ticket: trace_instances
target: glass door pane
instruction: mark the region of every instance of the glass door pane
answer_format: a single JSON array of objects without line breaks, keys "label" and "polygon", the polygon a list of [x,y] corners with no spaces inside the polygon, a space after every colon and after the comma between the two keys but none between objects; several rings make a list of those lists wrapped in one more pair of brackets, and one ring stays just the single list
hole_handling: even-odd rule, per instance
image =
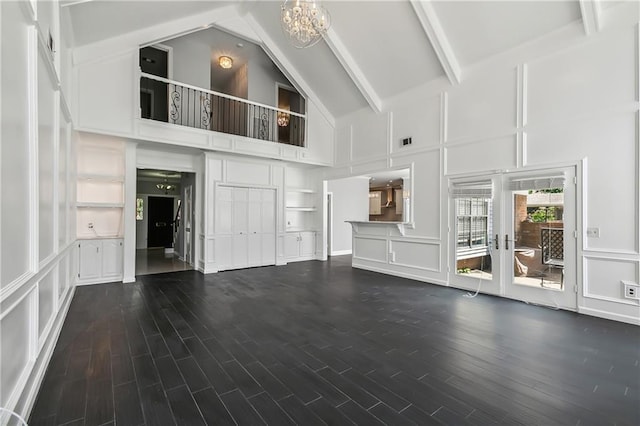
[{"label": "glass door pane", "polygon": [[454,199],[456,216],[456,273],[473,278],[492,279],[492,268],[490,244],[491,226],[490,222],[491,200],[483,197],[463,197]]},{"label": "glass door pane", "polygon": [[576,278],[576,240],[574,234],[576,227],[576,210],[575,169],[571,168],[504,175],[503,181],[505,208],[504,235],[502,241],[506,258],[504,264],[504,294],[515,299],[557,307],[575,309],[577,301],[575,292]]},{"label": "glass door pane", "polygon": [[514,271],[514,284],[559,290],[563,289],[564,281],[564,223],[563,219],[564,209],[564,187],[559,187],[545,189],[513,191],[514,249],[513,255]]}]

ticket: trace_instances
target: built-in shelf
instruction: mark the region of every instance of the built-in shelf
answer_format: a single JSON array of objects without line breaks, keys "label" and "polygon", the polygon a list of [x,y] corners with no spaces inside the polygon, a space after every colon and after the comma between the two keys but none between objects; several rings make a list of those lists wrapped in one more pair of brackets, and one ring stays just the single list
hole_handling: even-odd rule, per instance
[{"label": "built-in shelf", "polygon": [[124,203],[112,203],[90,202],[77,202],[76,205],[77,208],[122,208],[124,207]]},{"label": "built-in shelf", "polygon": [[286,209],[292,211],[297,211],[310,212],[317,211],[317,208],[315,207],[299,207],[287,206]]},{"label": "built-in shelf", "polygon": [[316,193],[316,191],[312,189],[304,188],[288,187],[287,186],[286,191],[290,192],[307,193],[312,194]]}]

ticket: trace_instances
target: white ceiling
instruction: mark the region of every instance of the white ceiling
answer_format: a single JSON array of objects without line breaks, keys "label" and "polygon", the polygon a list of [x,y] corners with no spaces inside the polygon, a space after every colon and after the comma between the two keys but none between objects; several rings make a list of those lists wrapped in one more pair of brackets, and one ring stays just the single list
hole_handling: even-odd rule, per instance
[{"label": "white ceiling", "polygon": [[[531,1],[429,1],[429,19],[443,29],[438,34],[440,40],[430,40],[409,0],[366,1],[324,1],[332,17],[332,38],[307,49],[297,49],[289,44],[280,27],[280,1],[265,0],[211,1],[172,1],[152,0],[142,1],[98,0],[79,2],[67,1],[68,6],[76,47],[112,39],[150,27],[188,17],[203,18],[200,27],[212,24],[210,11],[225,8],[225,17],[214,24],[246,38],[263,42],[266,50],[276,61],[289,67],[285,74],[297,76],[299,87],[306,87],[335,118],[370,105],[377,110],[386,99],[397,93],[446,77],[443,64],[435,53],[444,39],[451,49],[445,49],[449,59],[460,65],[463,77],[465,68],[495,55],[536,39],[582,18],[579,0]],[[229,16],[228,8],[236,9],[235,16]],[[167,39],[176,34],[163,34]],[[608,1],[602,7],[613,6]]]}]

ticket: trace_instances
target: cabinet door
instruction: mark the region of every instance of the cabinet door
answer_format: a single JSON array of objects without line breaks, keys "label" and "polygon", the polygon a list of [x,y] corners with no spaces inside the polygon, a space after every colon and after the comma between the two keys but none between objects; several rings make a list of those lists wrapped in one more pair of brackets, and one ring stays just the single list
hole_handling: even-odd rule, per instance
[{"label": "cabinet door", "polygon": [[395,189],[395,206],[396,214],[399,215],[403,214],[403,206],[404,202],[403,195],[403,190],[401,189]]},{"label": "cabinet door", "polygon": [[313,256],[315,253],[315,232],[301,232],[300,234],[301,238],[300,243],[300,256],[305,257]]},{"label": "cabinet door", "polygon": [[94,240],[84,240],[79,242],[79,249],[78,264],[79,274],[78,278],[81,280],[97,279],[101,277],[102,273],[101,268],[101,242]]},{"label": "cabinet door", "polygon": [[380,215],[381,213],[381,191],[372,191],[370,192],[369,193],[369,214],[372,215]]},{"label": "cabinet door", "polygon": [[111,240],[103,240],[102,245],[102,277],[112,277],[116,278],[121,276],[123,272],[123,241],[118,239]]},{"label": "cabinet door", "polygon": [[288,259],[294,259],[299,257],[300,253],[300,233],[286,233],[285,236],[284,241],[285,257]]}]

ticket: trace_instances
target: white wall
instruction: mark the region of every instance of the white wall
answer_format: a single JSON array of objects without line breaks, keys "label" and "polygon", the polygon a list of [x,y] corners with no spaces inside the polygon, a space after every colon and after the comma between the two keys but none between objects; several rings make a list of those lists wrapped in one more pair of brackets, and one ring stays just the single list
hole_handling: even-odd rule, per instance
[{"label": "white wall", "polygon": [[276,82],[287,86],[291,86],[291,84],[259,46],[250,46],[255,52],[252,54],[251,59],[248,63],[248,99],[252,101],[261,103],[272,106],[277,106],[276,91]]},{"label": "white wall", "polygon": [[352,250],[352,229],[350,224],[345,222],[349,220],[354,221],[367,221],[369,216],[369,183],[368,178],[358,177],[328,181],[327,191],[332,193],[333,208],[331,214],[333,225],[333,231],[331,235],[331,255],[349,254]]},{"label": "white wall", "polygon": [[171,79],[201,88],[210,89],[210,80],[211,56],[210,47],[195,37],[186,36],[161,43],[166,46],[172,47],[172,65],[173,75]]},{"label": "white wall", "polygon": [[[579,21],[534,43],[464,70],[462,83],[454,87],[444,83],[434,83],[384,101],[385,108],[380,115],[364,110],[342,118],[336,124],[336,166],[326,177],[340,177],[404,166],[413,166],[413,201],[415,229],[407,229],[404,236],[395,230],[369,229],[369,237],[356,241],[354,259],[360,249],[361,259],[354,262],[358,267],[449,285],[448,182],[449,177],[510,171],[520,171],[560,164],[575,164],[583,171],[578,183],[578,312],[640,324],[638,303],[623,298],[621,280],[638,282],[640,277],[639,180],[639,77],[638,3],[627,4],[603,11],[603,31],[586,36]],[[600,238],[586,238],[586,227],[600,227]],[[409,136],[414,137],[412,146],[401,148],[400,139]],[[389,257],[388,251],[395,252],[395,261]]]},{"label": "white wall", "polygon": [[[35,10],[31,9],[31,2],[0,2],[0,89],[1,97],[0,147],[1,153],[0,188],[1,208],[0,233],[2,242],[0,249],[0,405],[26,417],[31,408],[73,294],[76,266],[74,244],[75,215],[73,206],[76,194],[75,175],[75,136],[71,131],[72,124],[66,103],[69,93],[60,93],[59,81],[68,81],[68,75],[60,75],[60,59],[51,56],[48,47],[40,40],[47,40],[50,28],[57,46],[66,44],[58,35],[57,2],[37,3],[40,20],[35,27]],[[37,27],[43,31],[39,38]]]}]

